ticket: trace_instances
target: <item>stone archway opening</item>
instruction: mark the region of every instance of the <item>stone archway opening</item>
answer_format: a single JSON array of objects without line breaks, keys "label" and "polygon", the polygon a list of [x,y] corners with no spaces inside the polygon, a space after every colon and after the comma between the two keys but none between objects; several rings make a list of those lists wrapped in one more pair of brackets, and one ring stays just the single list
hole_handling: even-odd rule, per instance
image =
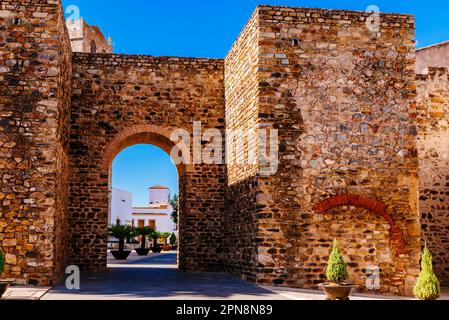
[{"label": "stone archway opening", "polygon": [[[168,236],[158,238],[158,243],[163,248],[164,266],[172,268],[177,267],[177,248],[170,245],[170,237],[175,234],[175,246],[179,235],[177,220],[173,216],[174,211],[178,212],[177,207],[171,200],[178,199],[179,191],[179,173],[170,156],[163,150],[153,145],[147,144],[135,144],[123,150],[115,157],[111,167],[111,173],[109,187],[109,199],[108,226],[117,225],[129,225],[135,228],[148,227],[155,231],[163,233]],[[151,268],[155,267],[154,261],[156,257],[152,252],[145,256],[139,256],[136,250],[143,244],[148,249],[154,246],[154,239],[147,236],[142,244],[142,236],[126,238],[125,249],[132,252],[127,261],[116,261],[110,251],[119,249],[117,239],[109,236],[108,243],[108,268],[115,267],[119,262],[121,267],[130,264],[148,265],[149,261]]]},{"label": "stone archway opening", "polygon": [[[155,147],[161,150],[167,154],[170,160],[163,159],[162,161],[171,161],[171,165],[175,166],[177,172],[178,194],[179,200],[178,223],[175,229],[178,243],[177,267],[183,270],[184,252],[185,248],[184,243],[183,225],[184,219],[186,192],[187,183],[186,175],[189,167],[183,163],[175,165],[170,156],[172,150],[175,145],[170,139],[170,134],[172,129],[150,125],[146,126],[144,125],[125,129],[112,140],[106,147],[102,164],[103,170],[108,170],[108,221],[107,225],[116,224],[112,216],[112,198],[113,194],[112,190],[113,164],[114,159],[120,154],[131,147],[141,145],[147,145]],[[150,215],[136,213],[146,210],[138,209],[133,206],[132,211],[133,217],[128,221],[120,221],[136,227],[145,226],[153,227],[156,231],[169,232],[169,230],[156,224],[159,224]],[[167,218],[171,220],[171,213],[167,213]]]}]

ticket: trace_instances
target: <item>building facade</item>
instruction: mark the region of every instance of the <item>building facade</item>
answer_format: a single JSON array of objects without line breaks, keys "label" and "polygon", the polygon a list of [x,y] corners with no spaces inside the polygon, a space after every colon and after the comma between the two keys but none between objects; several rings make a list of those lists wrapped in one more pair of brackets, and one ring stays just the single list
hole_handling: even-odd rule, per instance
[{"label": "building facade", "polygon": [[[0,67],[0,195],[1,200],[0,243],[7,257],[4,277],[23,283],[46,285],[60,279],[67,264],[79,265],[83,270],[100,271],[106,267],[107,228],[109,207],[110,169],[113,158],[126,147],[141,143],[153,144],[170,153],[175,143],[170,138],[173,130],[181,128],[192,134],[193,120],[224,135],[226,129],[248,133],[249,139],[258,139],[253,130],[262,128],[277,132],[277,170],[269,175],[261,174],[267,162],[260,160],[253,163],[227,162],[178,165],[180,198],[179,227],[179,268],[188,271],[226,271],[256,283],[315,289],[325,279],[325,270],[333,239],[339,240],[344,255],[349,264],[350,280],[366,291],[365,283],[373,266],[380,271],[382,285],[373,292],[385,294],[410,295],[419,271],[420,253],[425,240],[439,263],[438,274],[443,283],[448,283],[447,231],[449,227],[446,185],[448,177],[444,144],[448,119],[448,78],[446,69],[430,69],[427,76],[416,76],[414,16],[397,14],[380,14],[380,23],[376,31],[367,25],[371,13],[269,6],[258,6],[224,60],[83,53],[73,53],[60,1],[44,0],[17,7],[15,1],[1,0],[0,7],[1,32],[0,49],[6,60]],[[226,136],[225,146],[236,150],[235,158],[255,151],[252,144],[237,144],[238,137]],[[15,35],[27,33],[27,54],[23,55],[24,38]],[[193,154],[186,152],[184,159],[193,159]]]},{"label": "building facade", "polygon": [[130,192],[116,188],[112,188],[111,193],[111,200],[109,218],[109,226],[114,224],[119,225],[124,224],[128,225],[132,225],[133,221],[133,216],[132,218],[133,210],[133,196]]},{"label": "building facade", "polygon": [[112,188],[111,199],[109,224],[126,224],[135,227],[143,227],[147,226],[159,232],[164,232],[177,233],[177,226],[172,220],[171,216],[173,209],[169,202],[170,196],[169,188],[159,185],[157,185],[149,188],[149,197],[148,206],[140,207],[133,206],[133,200],[132,193],[122,190],[116,188]]},{"label": "building facade", "polygon": [[149,188],[149,205],[145,207],[133,207],[132,210],[133,225],[137,227],[148,226],[156,231],[165,232],[177,233],[177,225],[172,220],[171,216],[173,209],[169,202],[170,196],[169,188],[159,185],[157,185]]},{"label": "building facade", "polygon": [[434,68],[449,67],[449,41],[444,42],[432,45],[422,48],[416,50],[416,70],[417,74],[428,74],[430,68]]}]

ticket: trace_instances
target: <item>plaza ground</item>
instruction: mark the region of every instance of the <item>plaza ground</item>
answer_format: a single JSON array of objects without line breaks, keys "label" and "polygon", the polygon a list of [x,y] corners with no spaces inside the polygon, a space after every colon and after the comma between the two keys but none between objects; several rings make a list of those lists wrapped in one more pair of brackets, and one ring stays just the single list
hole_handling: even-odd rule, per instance
[{"label": "plaza ground", "polygon": [[265,289],[255,286],[225,273],[186,273],[178,270],[176,263],[176,253],[166,253],[144,257],[139,257],[133,253],[127,261],[119,262],[108,257],[109,272],[103,273],[86,273],[81,276],[81,290],[77,292],[67,290],[63,281],[43,296],[44,300],[118,300],[126,299],[142,300],[197,300],[222,299],[241,300],[252,299],[271,300],[282,299],[282,296]]},{"label": "plaza ground", "polygon": [[[127,261],[115,261],[109,253],[108,258],[109,271],[104,273],[84,273],[81,277],[81,291],[71,291],[66,288],[64,279],[53,288],[34,288],[12,287],[4,297],[8,300],[160,300],[325,300],[325,297],[321,291],[273,287],[257,286],[225,273],[188,273],[177,270],[176,252],[157,254],[152,254],[146,257],[139,257],[133,252]],[[410,298],[354,294],[350,299],[355,300],[384,300],[397,299],[406,300]],[[441,300],[449,300],[449,290],[444,289]]]}]

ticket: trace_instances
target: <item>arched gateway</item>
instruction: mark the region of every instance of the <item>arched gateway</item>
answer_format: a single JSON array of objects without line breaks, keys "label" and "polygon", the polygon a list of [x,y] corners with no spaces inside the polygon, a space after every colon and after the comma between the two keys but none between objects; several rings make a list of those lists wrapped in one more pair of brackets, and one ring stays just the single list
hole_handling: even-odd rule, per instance
[{"label": "arched gateway", "polygon": [[[223,63],[217,60],[184,59],[178,58],[125,57],[109,55],[96,57],[76,54],[74,58],[73,85],[76,93],[72,97],[71,127],[70,148],[70,178],[69,227],[72,236],[69,241],[71,262],[90,270],[103,270],[106,265],[105,259],[108,204],[110,169],[113,158],[123,149],[134,144],[147,143],[160,147],[169,154],[175,143],[169,139],[174,130],[181,129],[192,132],[193,121],[201,121],[204,127],[224,130]],[[196,271],[221,269],[223,247],[222,224],[226,181],[224,165],[182,165],[178,166],[180,185],[180,248],[179,265],[181,269]]]},{"label": "arched gateway", "polygon": [[[421,234],[418,210],[418,165],[416,151],[416,116],[410,114],[415,102],[413,16],[382,13],[380,30],[374,33],[366,25],[369,13],[265,6],[258,7],[224,60],[81,53],[71,52],[60,1],[46,0],[15,6],[15,0],[1,1],[0,23],[4,34],[0,39],[2,56],[10,60],[0,67],[0,244],[6,258],[6,270],[3,276],[21,283],[47,285],[60,279],[68,264],[76,264],[84,270],[101,271],[106,267],[106,241],[111,161],[120,150],[136,143],[151,143],[169,152],[173,144],[169,136],[174,129],[183,129],[193,135],[193,122],[200,122],[203,129],[243,132],[221,141],[241,158],[250,152],[259,156],[263,151],[254,149],[255,129],[277,130],[278,142],[272,146],[279,152],[270,175],[260,173],[264,162],[215,164],[200,163],[180,166],[180,268],[190,271],[227,271],[258,283],[314,288],[322,279],[331,241],[339,234],[345,207],[332,207],[330,218],[314,212],[314,205],[334,194],[368,194],[382,203],[388,213],[388,224],[377,218],[382,244],[389,241],[389,226],[394,226],[392,242],[401,244],[398,272],[382,285],[381,293],[410,294],[418,270]],[[351,245],[362,252],[373,250],[356,241],[370,229],[359,217],[371,217],[369,212],[356,210],[345,230],[358,227]],[[356,266],[363,257],[351,253],[351,262]],[[369,263],[382,264],[375,258],[383,255],[373,252]],[[369,234],[369,243],[376,250],[376,235]],[[238,144],[246,132],[251,139]],[[360,269],[357,276],[363,280],[364,274]],[[197,143],[208,144],[204,137]],[[28,50],[23,53],[24,39]]]}]

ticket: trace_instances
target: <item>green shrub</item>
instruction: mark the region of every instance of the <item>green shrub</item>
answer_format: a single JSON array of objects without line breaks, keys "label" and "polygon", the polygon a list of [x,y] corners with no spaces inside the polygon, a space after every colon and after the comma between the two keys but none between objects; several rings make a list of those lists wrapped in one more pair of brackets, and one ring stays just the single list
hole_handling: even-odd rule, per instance
[{"label": "green shrub", "polygon": [[0,276],[4,271],[4,264],[5,264],[4,260],[4,256],[2,250],[0,250]]},{"label": "green shrub", "polygon": [[149,236],[149,238],[153,239],[153,247],[157,248],[158,246],[159,248],[158,240],[162,238],[163,238],[164,233],[156,231],[153,231]]},{"label": "green shrub", "polygon": [[441,290],[439,281],[433,271],[432,261],[432,257],[426,245],[423,252],[421,266],[421,271],[413,291],[416,298],[422,300],[436,300],[440,295]]},{"label": "green shrub", "polygon": [[119,240],[119,251],[124,251],[125,247],[125,240],[127,237],[131,237],[135,235],[135,229],[132,227],[128,225],[111,225],[108,230],[109,236],[113,237]]},{"label": "green shrub", "polygon": [[174,246],[175,244],[176,246],[177,239],[176,235],[174,234],[176,233],[172,233],[172,234],[169,239],[170,245]]},{"label": "green shrub", "polygon": [[154,231],[154,230],[147,226],[144,226],[146,227],[136,228],[134,230],[135,235],[140,236],[141,236],[141,249],[145,249],[146,247],[146,241],[147,237],[151,235]]},{"label": "green shrub", "polygon": [[333,249],[329,258],[326,274],[328,281],[335,283],[341,283],[348,278],[347,266],[340,251],[339,246],[337,240],[334,240]]}]

